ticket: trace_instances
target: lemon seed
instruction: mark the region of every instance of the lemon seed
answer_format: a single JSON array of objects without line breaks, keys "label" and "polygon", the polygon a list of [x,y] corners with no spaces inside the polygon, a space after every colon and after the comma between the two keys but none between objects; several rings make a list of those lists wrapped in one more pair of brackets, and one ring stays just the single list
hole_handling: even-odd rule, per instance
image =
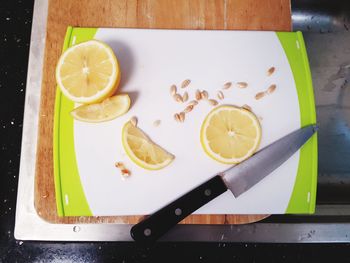
[{"label": "lemon seed", "polygon": [[184,122],[185,120],[185,113],[184,112],[180,112],[179,115],[180,122]]},{"label": "lemon seed", "polygon": [[272,94],[276,89],[276,85],[274,84],[270,85],[271,86],[267,89],[266,93],[268,94]]},{"label": "lemon seed", "polygon": [[265,92],[260,92],[256,94],[255,97],[256,100],[259,100],[265,96]]},{"label": "lemon seed", "polygon": [[177,89],[176,85],[172,85],[170,88],[170,92],[171,96],[174,96],[176,94],[177,90]]},{"label": "lemon seed", "polygon": [[232,86],[232,82],[226,82],[223,87],[223,89],[228,89]]},{"label": "lemon seed", "polygon": [[187,79],[183,81],[181,85],[181,88],[186,88],[191,82],[191,80]]},{"label": "lemon seed", "polygon": [[116,162],[115,165],[115,167],[122,169],[125,168],[123,163],[121,162]]},{"label": "lemon seed", "polygon": [[217,95],[218,99],[223,100],[224,99],[224,95],[222,91],[218,91]]},{"label": "lemon seed", "polygon": [[184,110],[185,113],[188,113],[193,110],[194,106],[192,105],[188,105]]},{"label": "lemon seed", "polygon": [[201,98],[207,100],[209,96],[208,92],[204,90],[201,92]]},{"label": "lemon seed", "polygon": [[175,94],[174,96],[173,94],[173,99],[174,97],[175,101],[179,102],[183,102],[183,99],[181,95],[179,94]]},{"label": "lemon seed", "polygon": [[196,100],[201,100],[202,99],[201,92],[198,90],[196,90],[195,95]]},{"label": "lemon seed", "polygon": [[138,123],[137,117],[133,116],[134,117],[131,117],[130,121],[133,126],[137,126],[137,121]]},{"label": "lemon seed", "polygon": [[267,72],[267,76],[271,76],[275,71],[275,67],[270,67],[272,68],[269,68]]},{"label": "lemon seed", "polygon": [[237,82],[237,87],[240,88],[245,88],[249,85],[245,82]]},{"label": "lemon seed", "polygon": [[191,105],[194,107],[195,106],[199,103],[198,102],[197,100],[194,100],[190,101],[188,105],[190,106]]},{"label": "lemon seed", "polygon": [[180,122],[180,115],[177,113],[175,113],[174,116],[175,121]]},{"label": "lemon seed", "polygon": [[153,122],[153,126],[157,127],[161,124],[161,120],[157,120]]},{"label": "lemon seed", "polygon": [[208,102],[210,105],[214,106],[218,105],[218,102],[217,101],[213,99],[209,99]]},{"label": "lemon seed", "polygon": [[182,97],[183,102],[186,102],[187,101],[189,97],[187,92],[185,92]]}]

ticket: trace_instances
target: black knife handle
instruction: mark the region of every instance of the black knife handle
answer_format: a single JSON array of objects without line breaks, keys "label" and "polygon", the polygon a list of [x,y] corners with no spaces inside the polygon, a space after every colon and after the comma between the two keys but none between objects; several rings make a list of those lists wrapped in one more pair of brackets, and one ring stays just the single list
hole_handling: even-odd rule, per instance
[{"label": "black knife handle", "polygon": [[186,217],[227,190],[227,187],[220,176],[215,176],[215,177],[207,181],[166,206],[162,208],[142,221],[132,227],[130,233],[134,240],[141,243],[152,243],[159,238],[174,226]]}]

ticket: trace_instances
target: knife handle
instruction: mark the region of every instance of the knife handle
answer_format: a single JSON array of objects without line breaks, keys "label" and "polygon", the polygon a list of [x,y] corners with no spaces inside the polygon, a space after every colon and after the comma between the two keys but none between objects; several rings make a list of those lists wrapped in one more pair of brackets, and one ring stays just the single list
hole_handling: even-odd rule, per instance
[{"label": "knife handle", "polygon": [[227,190],[227,187],[221,177],[218,175],[190,191],[181,197],[162,208],[142,221],[132,227],[130,233],[134,240],[141,243],[150,243],[154,242],[174,226],[186,217]]}]

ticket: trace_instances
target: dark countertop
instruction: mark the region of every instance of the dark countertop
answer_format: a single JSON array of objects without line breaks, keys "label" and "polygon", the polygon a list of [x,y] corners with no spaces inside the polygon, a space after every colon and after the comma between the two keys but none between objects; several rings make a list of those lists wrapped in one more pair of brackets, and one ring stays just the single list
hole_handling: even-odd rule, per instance
[{"label": "dark countertop", "polygon": [[266,244],[216,243],[196,243],[192,242],[176,243],[169,242],[165,243],[160,243],[149,249],[141,248],[130,242],[93,243],[79,242],[32,242],[15,240],[13,234],[15,218],[16,201],[23,116],[26,78],[33,6],[33,0],[2,0],[0,4],[0,148],[1,155],[0,162],[1,171],[0,182],[0,262],[16,262],[137,262],[156,261],[177,262],[181,261],[200,262],[257,262],[261,261],[268,262],[312,262],[329,261],[335,258],[339,261],[350,262],[350,244]]}]

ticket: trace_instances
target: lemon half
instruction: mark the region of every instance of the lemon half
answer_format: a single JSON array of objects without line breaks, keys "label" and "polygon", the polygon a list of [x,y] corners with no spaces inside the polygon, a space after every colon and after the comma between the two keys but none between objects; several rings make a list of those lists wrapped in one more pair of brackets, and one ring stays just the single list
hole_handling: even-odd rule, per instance
[{"label": "lemon half", "polygon": [[88,122],[102,122],[111,120],[116,118],[124,114],[129,110],[130,106],[130,97],[126,94],[123,94],[114,96],[108,98],[99,103],[91,104],[84,104],[74,109],[71,113],[72,117],[77,120]]},{"label": "lemon half", "polygon": [[122,143],[127,154],[131,160],[141,167],[150,170],[158,170],[163,168],[170,164],[173,160],[174,156],[163,149],[152,141],[142,130],[135,126],[129,121],[124,126],[122,132]]},{"label": "lemon half", "polygon": [[73,46],[66,50],[59,59],[56,69],[56,80],[63,94],[72,101],[85,104],[88,103],[98,102],[112,95],[118,87],[120,80],[120,68],[116,57],[112,49],[106,44],[100,41],[95,40],[91,40]]},{"label": "lemon half", "polygon": [[233,106],[225,105],[213,109],[207,116],[202,124],[200,138],[202,146],[207,154],[212,158],[222,163],[229,164],[236,164],[250,157],[256,150],[260,144],[261,134],[261,126],[256,116],[251,112],[245,109]]}]

